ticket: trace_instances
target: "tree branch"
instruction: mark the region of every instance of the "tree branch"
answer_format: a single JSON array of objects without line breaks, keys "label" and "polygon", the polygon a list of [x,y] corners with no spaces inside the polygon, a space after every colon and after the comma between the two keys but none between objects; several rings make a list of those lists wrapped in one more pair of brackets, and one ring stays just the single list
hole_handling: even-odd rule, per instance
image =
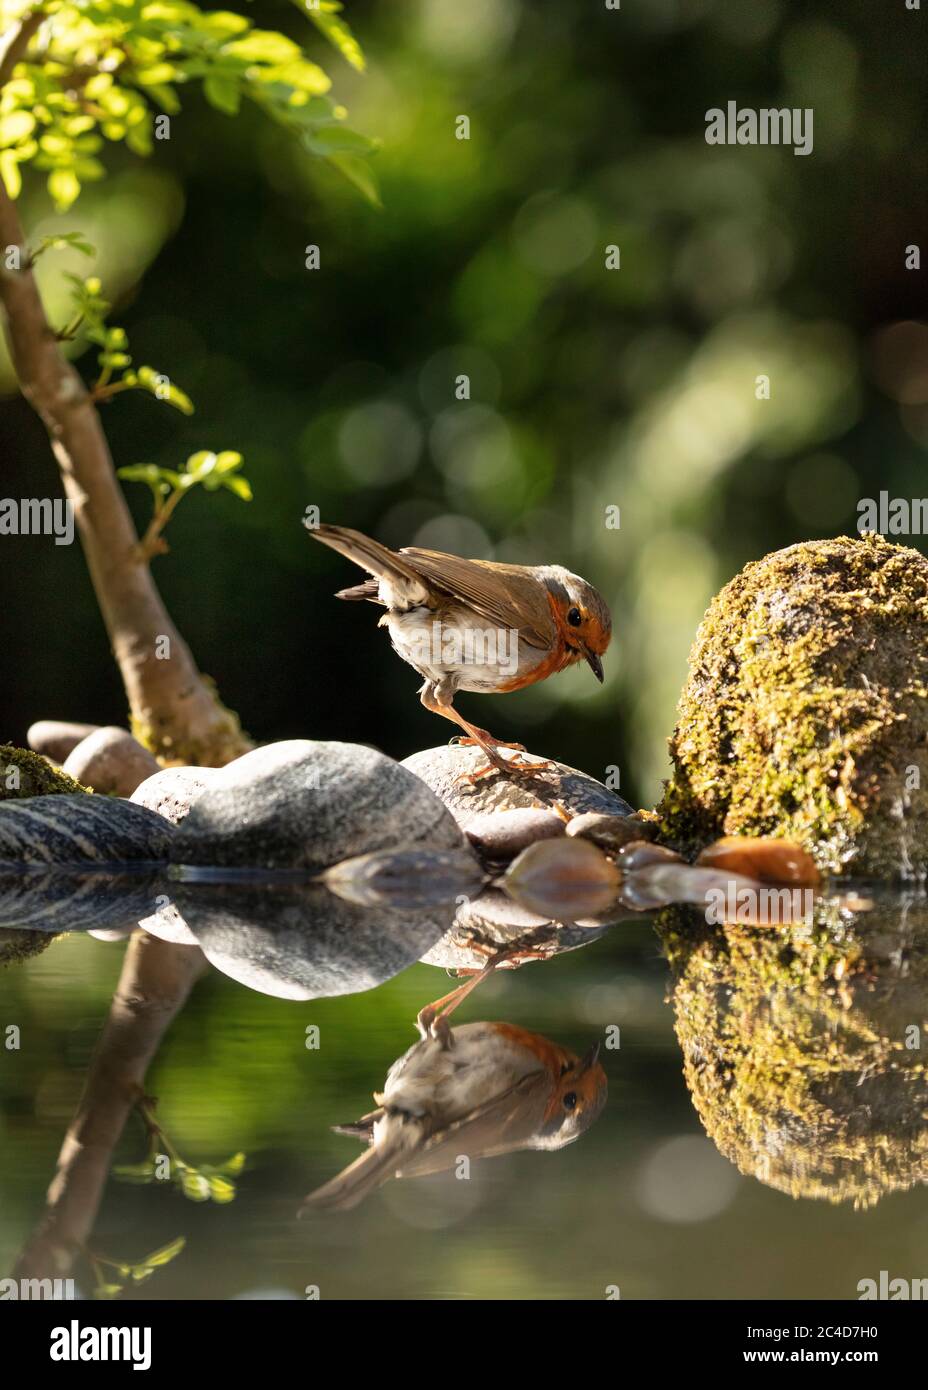
[{"label": "tree branch", "polygon": [[10,79],[17,64],[24,59],[30,41],[48,16],[41,11],[34,11],[25,15],[21,20],[19,29],[8,45],[0,62],[0,89]]},{"label": "tree branch", "polygon": [[207,968],[202,952],[196,947],[169,944],[138,929],[130,939],[120,980],[88,1072],[83,1096],[64,1140],[48,1195],[46,1214],[19,1257],[14,1273],[16,1278],[60,1278],[68,1275],[87,1242],[97,1215],[116,1146],[128,1118],[143,1093],[144,1077],[165,1033],[186,1000],[195,981]]},{"label": "tree branch", "polygon": [[8,254],[0,255],[0,294],[8,343],[21,388],[45,424],[75,518],[97,597],[128,696],[134,733],[150,750],[168,761],[220,766],[252,747],[234,714],[221,705],[209,683],[199,672],[191,654],[169,616],[146,564],[138,563],[138,537],[116,475],[99,415],[79,374],[66,359],[47,320],[27,254],[17,208],[0,183],[0,249],[20,246],[20,271],[7,269]]}]

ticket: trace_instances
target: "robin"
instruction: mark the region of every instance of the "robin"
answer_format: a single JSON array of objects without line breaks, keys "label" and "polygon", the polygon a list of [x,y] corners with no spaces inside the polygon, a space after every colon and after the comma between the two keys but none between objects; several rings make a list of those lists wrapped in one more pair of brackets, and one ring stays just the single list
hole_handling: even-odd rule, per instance
[{"label": "robin", "polygon": [[450,1030],[448,1015],[486,972],[420,1012],[417,1022],[421,1038],[389,1070],[383,1092],[373,1094],[378,1107],[353,1124],[335,1127],[335,1131],[367,1142],[367,1151],[304,1201],[304,1206],[348,1211],[390,1178],[421,1176],[454,1167],[462,1156],[485,1157],[526,1149],[555,1151],[578,1138],[600,1115],[607,1097],[607,1076],[598,1061],[599,1045],[595,1044],[582,1058],[539,1034],[505,1022],[474,1022]]},{"label": "robin", "polygon": [[[419,699],[427,709],[456,723],[466,733],[459,742],[479,745],[488,759],[487,771],[536,773],[542,765],[518,760],[523,745],[501,742],[463,717],[452,704],[458,690],[496,694],[521,689],[585,659],[599,682],[603,680],[602,656],[611,639],[611,614],[600,593],[583,579],[558,565],[524,566],[469,559],[413,547],[394,551],[356,531],[332,525],[309,526],[310,534],[366,570],[373,578],[337,593],[338,599],[372,601],[387,609],[379,623],[388,628],[395,651],[424,677]],[[500,748],[516,749],[516,757],[504,759]]]}]

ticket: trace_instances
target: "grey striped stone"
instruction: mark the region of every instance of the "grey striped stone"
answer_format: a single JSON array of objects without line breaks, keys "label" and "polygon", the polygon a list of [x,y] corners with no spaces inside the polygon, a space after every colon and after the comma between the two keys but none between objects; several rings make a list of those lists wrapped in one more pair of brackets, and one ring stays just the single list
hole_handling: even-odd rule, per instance
[{"label": "grey striped stone", "polygon": [[109,865],[165,862],[168,856],[173,829],[170,823],[147,809],[117,798],[84,794],[54,794],[0,803],[0,866],[62,867],[94,864]]}]

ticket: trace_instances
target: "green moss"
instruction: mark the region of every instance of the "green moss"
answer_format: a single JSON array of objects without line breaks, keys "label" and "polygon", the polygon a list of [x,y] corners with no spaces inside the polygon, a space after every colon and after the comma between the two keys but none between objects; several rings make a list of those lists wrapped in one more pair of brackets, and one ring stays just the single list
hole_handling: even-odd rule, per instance
[{"label": "green moss", "polygon": [[211,678],[201,674],[200,678],[212,697],[216,712],[204,736],[193,738],[184,729],[184,719],[174,712],[162,718],[156,718],[150,710],[143,714],[130,712],[129,725],[131,733],[142,746],[146,748],[165,766],[187,766],[220,767],[252,750],[255,744],[242,729],[238,715],[223,704]]},{"label": "green moss", "polygon": [[56,767],[43,756],[32,751],[6,744],[0,746],[0,801],[5,800],[60,793],[79,793],[88,789]]},{"label": "green moss", "polygon": [[919,904],[884,908],[853,918],[834,901],[819,902],[812,930],[710,929],[695,910],[671,908],[661,913],[657,926],[675,974],[672,998],[686,1081],[702,1123],[719,1150],[743,1172],[794,1196],[871,1206],[885,1193],[928,1181],[928,1066],[922,1041],[928,1037],[928,908]]},{"label": "green moss", "polygon": [[749,565],[714,599],[698,631],[670,748],[674,769],[658,811],[663,841],[688,854],[722,834],[776,834],[802,843],[823,869],[884,877],[923,877],[928,869],[928,561],[916,551],[870,536],[801,543]]},{"label": "green moss", "polygon": [[[55,767],[43,756],[30,750],[0,744],[0,801],[60,793],[80,793],[88,790],[75,780]],[[57,938],[51,934],[11,928],[0,930],[0,965],[17,963],[41,953]]]}]

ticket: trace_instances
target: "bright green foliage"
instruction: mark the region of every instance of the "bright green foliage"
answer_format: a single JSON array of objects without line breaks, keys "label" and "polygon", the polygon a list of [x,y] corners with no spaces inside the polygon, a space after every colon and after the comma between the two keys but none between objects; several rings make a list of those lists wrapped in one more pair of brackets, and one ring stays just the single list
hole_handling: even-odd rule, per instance
[{"label": "bright green foliage", "polygon": [[[242,1152],[236,1153],[219,1165],[192,1165],[183,1160],[153,1114],[153,1101],[147,1098],[139,1102],[138,1108],[148,1132],[149,1146],[147,1158],[139,1163],[112,1167],[113,1176],[131,1183],[146,1184],[156,1181],[165,1154],[169,1160],[169,1172],[171,1184],[179,1189],[188,1199],[199,1202],[211,1200],[218,1204],[227,1204],[236,1198],[236,1186],[234,1180],[244,1170],[246,1155]],[[154,1266],[159,1261],[150,1256],[141,1264]]]},{"label": "bright green foliage", "polygon": [[[181,110],[179,88],[200,80],[208,102],[227,115],[237,114],[243,97],[257,104],[268,116],[289,128],[310,152],[329,159],[375,203],[378,195],[365,159],[376,143],[342,126],[345,111],[329,97],[330,77],[292,40],[276,32],[256,29],[246,17],[227,11],[205,12],[186,0],[47,0],[21,13],[39,12],[48,16],[0,95],[0,175],[11,198],[21,190],[21,166],[28,164],[46,173],[48,188],[59,212],[68,209],[78,196],[83,183],[101,178],[105,171],[99,157],[106,141],[125,143],[135,154],[149,155],[166,121]],[[300,8],[355,68],[363,68],[363,56],[346,23],[336,13],[340,6],[323,0],[318,9],[302,2]],[[14,23],[11,4],[0,5],[3,29]]]},{"label": "bright green foliage", "polygon": [[[92,1296],[96,1300],[110,1301],[118,1298],[130,1281],[135,1284],[143,1283],[159,1268],[171,1262],[185,1248],[186,1240],[182,1235],[165,1246],[150,1253],[135,1263],[120,1262],[90,1251],[86,1254],[95,1275],[95,1285]],[[105,1274],[105,1269],[116,1271],[111,1275]]]},{"label": "bright green foliage", "polygon": [[[174,1151],[169,1150],[171,1183],[190,1200],[198,1202],[212,1201],[218,1204],[227,1204],[235,1199],[238,1190],[233,1179],[243,1171],[246,1155],[240,1151],[219,1165],[205,1164],[194,1166],[183,1161]],[[137,1184],[148,1184],[157,1180],[157,1167],[160,1155],[154,1149],[146,1160],[140,1163],[113,1167],[113,1176],[127,1182]],[[153,1264],[150,1256],[144,1264]]]},{"label": "bright green foliage", "polygon": [[120,479],[145,483],[151,490],[154,502],[153,516],[140,543],[140,558],[147,560],[156,554],[166,552],[168,548],[162,536],[162,532],[182,497],[200,483],[209,492],[224,487],[242,500],[250,501],[253,495],[250,483],[238,473],[243,463],[242,455],[233,451],[212,452],[199,451],[189,457],[183,469],[176,471],[149,464],[130,465],[116,470]]},{"label": "bright green foliage", "polygon": [[[81,277],[67,273],[65,277],[71,284],[73,313],[68,322],[57,334],[60,341],[70,341],[80,333],[99,348],[98,359],[100,374],[92,389],[94,400],[103,400],[126,390],[139,389],[167,402],[186,415],[193,415],[194,407],[190,398],[165,375],[148,366],[132,367],[132,357],[128,350],[128,340],[124,329],[108,325],[106,321],[111,305],[102,295],[102,285],[97,277]],[[58,242],[78,246],[74,233],[59,237],[45,238],[31,259]],[[78,247],[91,255],[94,249],[83,243]]]}]

